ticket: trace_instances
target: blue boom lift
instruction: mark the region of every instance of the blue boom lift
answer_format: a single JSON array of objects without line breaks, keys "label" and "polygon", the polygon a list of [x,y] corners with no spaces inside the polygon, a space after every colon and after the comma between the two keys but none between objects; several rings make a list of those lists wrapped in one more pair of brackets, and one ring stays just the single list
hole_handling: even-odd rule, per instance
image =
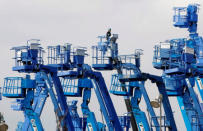
[{"label": "blue boom lift", "polygon": [[175,27],[183,28],[187,28],[189,32],[189,38],[181,38],[168,40],[159,44],[155,46],[154,55],[153,65],[156,69],[160,69],[164,71],[162,76],[165,84],[168,96],[173,96],[177,97],[179,105],[187,130],[190,131],[198,130],[199,131],[203,130],[203,123],[202,104],[199,100],[198,96],[194,90],[195,80],[196,80],[200,95],[202,98],[202,89],[200,88],[202,79],[203,65],[203,41],[202,37],[198,36],[197,30],[198,14],[198,4],[191,4],[186,7],[175,7],[174,10],[175,12],[173,21]]},{"label": "blue boom lift", "polygon": [[[17,109],[24,111],[25,117],[27,121],[24,123],[30,122],[27,125],[31,125],[31,131],[36,129],[40,131],[44,130],[39,117],[40,117],[41,110],[36,111],[36,106],[38,105],[43,106],[48,92],[51,98],[57,118],[59,123],[57,128],[63,130],[70,130],[70,131],[74,130],[74,127],[70,112],[67,104],[65,96],[63,92],[63,89],[61,85],[59,77],[57,75],[57,68],[53,66],[48,65],[44,65],[43,56],[43,49],[44,48],[40,47],[39,40],[34,39],[28,41],[26,46],[14,47],[11,49],[15,51],[15,66],[13,67],[13,71],[17,71],[21,73],[32,73],[36,74],[36,79],[32,80],[29,75],[26,75],[26,78],[18,77],[11,77],[5,78],[3,92],[3,96],[10,98],[18,98],[17,101],[18,105],[12,108]],[[43,95],[42,91],[46,94],[40,98],[44,98],[42,101],[33,98],[39,97],[33,94]],[[23,125],[22,130],[27,130]],[[34,92],[38,92],[39,90],[39,94]],[[27,129],[30,126],[26,126]]]},{"label": "blue boom lift", "polygon": [[111,29],[106,34],[106,36],[100,36],[98,37],[100,40],[97,45],[92,47],[93,51],[92,55],[93,63],[92,67],[96,70],[116,70],[118,74],[112,75],[112,81],[110,89],[110,92],[116,95],[124,96],[124,98],[128,113],[131,115],[131,124],[133,130],[142,130],[143,127],[146,130],[152,130],[152,127],[150,127],[146,117],[145,113],[140,110],[139,105],[142,94],[145,101],[149,112],[151,116],[154,126],[156,130],[160,130],[160,126],[158,122],[157,117],[150,103],[150,100],[144,86],[144,82],[148,79],[157,84],[159,91],[163,96],[163,104],[166,115],[167,120],[169,124],[160,125],[165,127],[168,126],[172,130],[177,130],[168,98],[166,94],[165,87],[163,81],[161,77],[141,72],[140,69],[140,56],[142,53],[142,51],[137,49],[133,55],[118,55],[118,45],[116,42],[118,35],[116,34],[111,35]]},{"label": "blue boom lift", "polygon": [[[74,69],[72,70],[66,71],[62,71],[58,72],[58,76],[64,78],[62,79],[67,79],[71,80],[74,79],[78,80],[78,84],[80,84],[81,85],[77,87],[83,87],[85,86],[81,84],[87,84],[88,82],[83,81],[86,80],[91,80],[90,84],[92,84],[96,94],[97,98],[99,102],[101,111],[104,116],[105,121],[109,131],[118,130],[118,131],[122,131],[123,130],[122,126],[120,122],[121,121],[127,123],[127,120],[125,120],[125,117],[121,117],[120,121],[119,120],[109,94],[103,77],[102,78],[102,73],[93,71],[90,66],[84,63],[84,59],[86,54],[86,50],[87,49],[79,47],[81,48],[75,48],[75,50],[73,52],[73,64]],[[83,113],[87,113],[88,110],[90,110],[86,108],[87,104],[87,103],[89,100],[82,104],[83,112]],[[88,98],[90,96],[83,96]],[[91,122],[91,127],[93,127],[93,125]],[[79,88],[80,91],[83,88]]]},{"label": "blue boom lift", "polygon": [[[93,111],[92,113],[87,105],[90,103],[91,95],[91,91],[93,87],[91,80],[87,78],[74,79],[66,77],[62,77],[60,78],[63,89],[64,95],[68,97],[82,97],[82,101],[81,108],[83,114],[83,118],[80,118],[77,112],[76,107],[77,101],[73,100],[72,103],[71,108],[75,115],[71,115],[73,120],[75,120],[74,123],[78,123],[78,127],[77,130],[83,130],[87,129],[89,131],[94,130],[103,131],[105,130],[105,126],[103,123],[97,122]],[[75,54],[75,50],[71,51],[71,44],[64,44],[66,45],[48,46],[48,64],[54,66],[54,65],[58,68],[58,72],[66,71],[71,69],[72,70],[76,67],[75,62],[73,59]],[[85,48],[77,48],[76,51],[86,50],[85,49]]]}]

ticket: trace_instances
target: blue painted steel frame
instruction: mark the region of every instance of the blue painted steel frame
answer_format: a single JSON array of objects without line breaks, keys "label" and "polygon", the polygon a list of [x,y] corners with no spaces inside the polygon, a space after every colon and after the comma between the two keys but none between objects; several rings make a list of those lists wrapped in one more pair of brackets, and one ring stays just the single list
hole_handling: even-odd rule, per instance
[{"label": "blue painted steel frame", "polygon": [[[49,77],[48,77],[46,73],[43,74],[45,80],[49,89],[48,89],[54,105],[54,109],[55,111],[58,115],[59,119],[61,119],[61,125],[63,129],[63,130],[67,130],[66,127],[67,126],[68,126],[68,130],[72,131],[72,130],[74,131],[74,127],[72,122],[71,117],[67,104],[66,99],[64,95],[63,91],[59,78],[57,76],[57,72],[54,73],[52,72]],[[54,93],[52,86],[53,86],[50,80],[51,77],[52,80],[56,90],[57,97],[56,99],[56,95]],[[63,117],[64,115],[64,119]]]},{"label": "blue painted steel frame", "polygon": [[[66,101],[66,99],[63,93],[63,90],[59,79],[57,75],[57,69],[59,68],[52,66],[47,66],[43,65],[43,61],[42,56],[43,48],[38,46],[41,44],[37,43],[30,43],[30,46],[15,47],[11,49],[15,50],[15,56],[14,58],[16,62],[16,64],[13,68],[14,72],[15,71],[26,73],[32,73],[43,72],[43,74],[42,74],[46,82],[48,87],[49,87],[48,92],[49,92],[52,99],[52,101],[55,107],[54,108],[57,115],[60,120],[61,127],[63,130],[67,130],[67,127],[70,131],[74,130],[74,128],[68,108]],[[52,86],[53,86],[51,81],[53,81],[53,82],[55,89],[56,93],[55,95]],[[20,51],[23,50],[25,51],[21,52],[21,56],[20,57],[17,55],[19,51]],[[48,76],[49,74],[49,78]]]},{"label": "blue painted steel frame", "polygon": [[203,84],[202,86],[203,82],[203,78],[195,77],[195,81],[198,88],[199,94],[200,92],[201,99],[203,102]]},{"label": "blue painted steel frame", "polygon": [[[95,72],[89,69],[86,66],[88,66],[89,65],[84,65],[82,66],[87,68],[84,69],[88,69],[83,72],[83,77],[85,78],[89,77],[93,82],[94,87],[96,95],[100,105],[100,107],[106,121],[107,126],[110,131],[116,130],[121,131],[122,131],[122,128],[118,119],[118,117],[117,115],[111,99],[105,83],[101,73],[99,72]],[[76,78],[80,76],[78,76],[78,72],[74,71],[70,71],[68,72],[64,72],[58,73],[58,76],[69,77],[71,77]]]}]

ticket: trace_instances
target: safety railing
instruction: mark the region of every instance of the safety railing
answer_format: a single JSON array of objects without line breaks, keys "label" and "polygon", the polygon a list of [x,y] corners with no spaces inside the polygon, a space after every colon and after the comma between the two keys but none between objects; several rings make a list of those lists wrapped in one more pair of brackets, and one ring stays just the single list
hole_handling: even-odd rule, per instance
[{"label": "safety railing", "polygon": [[118,53],[118,50],[117,43],[115,43],[117,38],[118,38],[118,36],[117,34],[113,34],[113,36],[109,39],[106,38],[106,36],[100,36],[98,37],[100,40],[96,46],[92,46],[92,67],[95,69],[102,70],[106,70],[110,69],[110,71],[113,67],[113,59],[117,57]]},{"label": "safety railing", "polygon": [[110,91],[109,89],[110,93],[117,95],[123,95],[124,96],[129,95],[130,91],[129,82],[121,83],[119,80],[119,75],[118,74],[114,74],[113,76],[112,74],[111,82]]},{"label": "safety railing", "polygon": [[66,64],[70,62],[71,48],[71,44],[66,43],[65,45],[49,46],[47,47],[48,53],[48,64]]},{"label": "safety railing", "polygon": [[63,87],[64,95],[69,96],[81,96],[82,91],[81,90],[78,85],[78,79],[74,79],[64,78],[60,78],[62,87]]},{"label": "safety railing", "polygon": [[3,94],[3,96],[8,97],[15,97],[13,98],[18,97],[16,98],[20,97],[24,97],[24,93],[25,93],[23,89],[22,88],[22,82],[23,78],[21,77],[8,77],[4,78]]},{"label": "safety railing", "polygon": [[187,8],[185,7],[174,7],[174,12],[173,21],[175,26],[187,26],[188,22],[187,17]]},{"label": "safety railing", "polygon": [[20,46],[11,48],[11,50],[14,50],[15,52],[14,58],[13,58],[15,61],[15,66],[18,67],[18,66],[31,65],[42,64],[44,63],[43,59],[43,55],[44,51],[42,47],[40,47],[39,40],[31,39],[33,40],[28,40],[27,42],[27,46]]},{"label": "safety railing", "polygon": [[150,117],[150,124],[151,126],[149,127],[153,128],[157,127],[157,126],[154,125],[152,119],[157,119],[159,122],[161,118],[162,123],[161,121],[162,124],[158,126],[159,128],[160,127],[162,131],[167,131],[169,127],[169,123],[166,118],[166,116],[160,116],[162,117],[158,116],[153,116],[155,117]]},{"label": "safety railing", "polygon": [[162,42],[154,46],[153,66],[158,69],[165,69],[179,67],[184,66],[184,60],[182,58],[183,49],[185,40],[183,39],[173,39],[173,40]]}]

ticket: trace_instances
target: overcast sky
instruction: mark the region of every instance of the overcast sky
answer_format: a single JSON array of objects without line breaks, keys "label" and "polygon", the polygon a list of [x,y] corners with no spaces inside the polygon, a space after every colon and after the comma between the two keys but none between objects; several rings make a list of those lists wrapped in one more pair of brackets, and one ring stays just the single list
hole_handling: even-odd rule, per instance
[{"label": "overcast sky", "polygon": [[[159,42],[167,39],[183,37],[187,37],[188,34],[185,29],[180,29],[172,27],[173,7],[176,6],[186,6],[190,3],[198,3],[203,5],[203,0],[119,0],[14,0],[0,0],[0,46],[1,44],[0,53],[1,66],[0,71],[0,86],[3,86],[3,78],[9,76],[19,76],[17,72],[12,72],[12,68],[14,61],[10,58],[14,57],[9,49],[13,46],[24,45],[28,39],[36,38],[41,39],[41,43],[44,48],[49,45],[62,44],[68,42],[77,45],[89,47],[96,44],[98,35],[102,35],[111,27],[113,33],[118,33],[119,37],[118,41],[119,45],[119,53],[124,54],[131,54],[135,49],[139,48],[144,50],[144,54],[142,57],[142,65],[141,69],[146,72],[157,74],[161,74],[161,71],[158,71],[152,67],[153,46]],[[3,112],[10,131],[13,131],[16,127],[18,121],[23,120],[23,114],[20,112],[15,112],[10,109],[11,101],[15,101],[4,98],[4,100],[0,102],[0,112]],[[55,130],[55,117],[53,111],[53,107],[49,99],[48,100],[43,111],[42,120],[45,130],[50,131]],[[182,130],[184,129],[184,124],[182,118],[180,122],[180,112],[175,99],[171,99],[178,128]],[[118,114],[121,115],[126,112],[123,102],[123,98],[112,96]],[[154,99],[158,94],[155,86],[147,82],[146,87],[151,99]],[[199,35],[203,36],[203,11],[200,6],[198,29]],[[98,120],[101,120],[99,110],[94,108],[97,101],[95,96],[93,95],[90,107],[96,114]],[[103,72],[104,76],[108,87],[109,87],[112,72]],[[143,110],[147,110],[142,100],[141,107]]]}]

